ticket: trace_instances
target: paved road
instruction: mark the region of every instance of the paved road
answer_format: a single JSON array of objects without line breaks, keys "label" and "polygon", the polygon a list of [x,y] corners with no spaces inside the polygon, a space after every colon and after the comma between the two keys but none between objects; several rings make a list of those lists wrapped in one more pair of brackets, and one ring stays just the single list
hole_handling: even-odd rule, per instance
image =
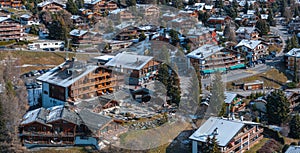
[{"label": "paved road", "polygon": [[[230,71],[226,74],[223,74],[222,77],[223,82],[230,82],[236,80],[242,79],[245,78],[258,74],[263,73],[271,69],[271,66],[264,64],[259,64],[252,68],[245,69],[241,69]],[[206,79],[202,79],[202,85],[209,85],[211,83],[213,76],[212,74],[211,77]]]}]

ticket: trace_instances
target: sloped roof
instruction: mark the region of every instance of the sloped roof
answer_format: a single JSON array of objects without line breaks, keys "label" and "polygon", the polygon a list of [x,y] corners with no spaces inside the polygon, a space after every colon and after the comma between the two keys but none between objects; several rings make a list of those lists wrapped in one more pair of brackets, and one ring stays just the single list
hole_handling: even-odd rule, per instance
[{"label": "sloped roof", "polygon": [[193,51],[186,56],[188,57],[198,59],[206,58],[216,53],[221,51],[225,47],[221,47],[217,45],[210,44],[206,44],[202,46]]},{"label": "sloped roof", "polygon": [[236,120],[232,120],[215,117],[210,117],[201,127],[192,134],[189,138],[190,139],[202,142],[206,142],[207,137],[210,135],[211,139],[216,131],[215,136],[219,144],[219,146],[225,146],[230,142],[232,138],[234,138],[245,125],[258,125],[258,123],[253,122]]},{"label": "sloped roof", "polygon": [[83,121],[86,126],[94,133],[95,133],[99,130],[106,126],[109,123],[113,121],[111,118],[103,115],[94,113],[86,109],[84,109],[79,112],[79,115]]},{"label": "sloped roof", "polygon": [[29,124],[35,122],[42,123],[40,124],[45,124],[46,122],[46,118],[47,112],[45,108],[37,108],[39,109],[32,110],[27,112],[23,117],[22,122],[21,120],[21,125]]},{"label": "sloped roof", "polygon": [[236,33],[251,33],[255,31],[257,29],[254,27],[239,27],[236,31]]},{"label": "sloped roof", "polygon": [[72,36],[76,36],[79,37],[87,33],[89,31],[84,30],[74,29],[72,31],[71,30],[69,34]]},{"label": "sloped roof", "polygon": [[225,97],[225,101],[224,99],[225,103],[230,104],[234,99],[237,95],[236,93],[226,92],[224,92]]},{"label": "sloped roof", "polygon": [[138,70],[142,69],[147,63],[153,59],[154,58],[150,56],[146,56],[129,53],[123,52],[118,54],[115,57],[105,64],[105,66],[116,67],[122,66],[120,67],[128,69]]},{"label": "sloped roof", "polygon": [[258,40],[248,40],[244,39],[240,41],[236,46],[237,47],[244,46],[251,49],[254,49],[262,42]]},{"label": "sloped roof", "polygon": [[37,78],[37,80],[44,82],[45,82],[63,87],[67,87],[74,83],[75,82],[89,73],[97,69],[100,66],[88,64],[78,61],[73,61],[69,60],[54,68]]}]

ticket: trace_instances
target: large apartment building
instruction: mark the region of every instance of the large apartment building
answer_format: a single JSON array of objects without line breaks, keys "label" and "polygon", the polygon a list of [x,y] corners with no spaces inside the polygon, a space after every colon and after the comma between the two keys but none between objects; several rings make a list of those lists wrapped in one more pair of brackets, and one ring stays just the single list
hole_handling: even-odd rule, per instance
[{"label": "large apartment building", "polygon": [[284,59],[287,70],[288,70],[293,73],[294,75],[296,70],[299,77],[300,71],[299,67],[300,65],[300,48],[294,48],[292,49],[288,52],[285,54]]},{"label": "large apartment building", "polygon": [[17,40],[17,41],[22,40],[23,40],[24,34],[24,29],[22,25],[17,21],[7,17],[0,17],[0,41]]},{"label": "large apartment building", "polygon": [[42,105],[46,108],[58,105],[63,105],[67,102],[73,104],[78,101],[82,99],[86,99],[114,92],[115,82],[116,80],[112,73],[112,71],[102,66],[84,63],[73,58],[72,60],[68,60],[48,72],[37,78],[37,80],[42,82]]},{"label": "large apartment building", "polygon": [[189,60],[189,65],[197,66],[196,68],[200,70],[202,74],[207,74],[212,73],[216,71],[223,71],[241,68],[245,66],[244,62],[244,58],[242,58],[240,54],[231,50],[226,49],[217,45],[205,44],[188,54],[187,56]]},{"label": "large apartment building", "polygon": [[201,149],[207,142],[208,137],[212,138],[214,135],[218,143],[220,149],[222,153],[240,153],[244,152],[249,149],[260,141],[263,137],[262,133],[264,129],[260,127],[259,123],[252,122],[239,120],[227,119],[220,118],[216,117],[210,117],[204,124],[189,137],[192,141],[192,153],[200,153]]}]

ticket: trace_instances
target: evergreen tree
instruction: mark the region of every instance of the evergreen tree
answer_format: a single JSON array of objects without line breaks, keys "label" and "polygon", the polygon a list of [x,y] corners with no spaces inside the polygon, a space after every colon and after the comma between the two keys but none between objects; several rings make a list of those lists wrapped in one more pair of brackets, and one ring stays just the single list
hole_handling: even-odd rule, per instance
[{"label": "evergreen tree", "polygon": [[271,124],[279,125],[283,123],[288,119],[289,109],[289,105],[290,105],[283,91],[279,90],[276,90],[270,93],[267,97],[266,111],[266,115],[268,119],[268,123]]},{"label": "evergreen tree", "polygon": [[126,0],[126,4],[128,7],[133,6],[137,5],[136,4],[136,0]]},{"label": "evergreen tree", "polygon": [[260,35],[264,35],[268,34],[269,30],[270,32],[270,27],[269,26],[265,20],[259,19],[256,24],[256,28],[260,31]]},{"label": "evergreen tree", "polygon": [[218,145],[217,139],[215,138],[215,134],[211,140],[212,149],[212,153],[221,153],[221,152]]},{"label": "evergreen tree", "polygon": [[73,0],[68,0],[66,4],[66,10],[72,14],[77,14],[78,13],[78,9],[76,5]]},{"label": "evergreen tree", "polygon": [[218,73],[215,73],[212,83],[212,87],[211,92],[212,95],[210,101],[209,108],[211,109],[211,113],[215,115],[218,115],[221,110],[222,112],[222,106],[224,102],[225,97],[224,92],[224,85],[222,81],[222,77],[220,72],[216,72]]},{"label": "evergreen tree", "polygon": [[274,17],[274,16],[273,12],[269,9],[269,13],[268,16],[267,21],[270,25],[271,26],[276,26],[276,22],[273,17]]},{"label": "evergreen tree", "polygon": [[175,46],[177,46],[177,45],[179,41],[178,32],[172,29],[171,29],[169,33],[169,34],[171,38],[171,44]]},{"label": "evergreen tree", "polygon": [[290,137],[295,139],[299,139],[300,137],[300,118],[299,114],[297,114],[293,116],[289,124],[290,129],[289,136]]},{"label": "evergreen tree", "polygon": [[84,0],[75,0],[76,7],[79,8],[83,8],[84,6]]},{"label": "evergreen tree", "polygon": [[166,86],[168,83],[168,78],[170,77],[169,75],[169,71],[168,67],[165,63],[161,65],[158,70],[157,80],[164,84]]}]

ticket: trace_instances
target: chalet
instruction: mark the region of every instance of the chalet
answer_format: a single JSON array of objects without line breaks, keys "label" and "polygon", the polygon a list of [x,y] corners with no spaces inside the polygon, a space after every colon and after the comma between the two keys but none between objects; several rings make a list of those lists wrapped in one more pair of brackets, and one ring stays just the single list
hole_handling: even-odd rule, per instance
[{"label": "chalet", "polygon": [[179,16],[173,12],[166,12],[168,13],[164,13],[162,16],[162,20],[166,22],[168,22],[172,20],[173,20]]},{"label": "chalet", "polygon": [[156,17],[154,16],[158,17],[160,15],[160,11],[159,7],[153,5],[149,5],[151,6],[146,7],[144,11],[145,11],[144,14],[147,18],[147,16],[152,17]]},{"label": "chalet", "polygon": [[217,43],[216,36],[216,35],[215,31],[211,31],[209,28],[205,27],[200,27],[198,28],[194,28],[189,30],[186,35],[186,38],[193,42],[197,47],[199,47],[205,44],[210,44]]},{"label": "chalet", "polygon": [[130,41],[125,41],[109,40],[104,41],[106,42],[106,45],[103,51],[104,52],[113,52],[117,50],[129,47],[131,44],[132,46],[132,42]]},{"label": "chalet", "polygon": [[132,12],[126,9],[117,9],[112,11],[111,11],[109,15],[110,17],[110,19],[120,21],[129,21],[135,19],[135,17]]},{"label": "chalet", "polygon": [[248,40],[244,39],[240,41],[235,47],[237,50],[238,51],[244,54],[249,62],[248,64],[251,66],[253,65],[253,62],[257,61],[259,59],[264,57],[268,55],[268,46],[262,43],[261,41],[257,40]]},{"label": "chalet", "polygon": [[233,113],[238,112],[244,110],[246,105],[242,100],[236,93],[228,92],[224,92],[225,98],[225,100],[224,101],[227,107],[227,110],[226,111],[229,116],[229,114],[233,115]]},{"label": "chalet", "polygon": [[178,17],[180,18],[176,18],[172,20],[168,23],[171,26],[169,27],[179,32],[184,33],[189,30],[192,29],[194,29],[197,22],[197,20],[193,18],[189,17]]},{"label": "chalet", "polygon": [[193,17],[198,20],[198,11],[186,10],[183,10],[179,11],[179,16],[189,17]]},{"label": "chalet", "polygon": [[287,150],[286,149],[285,153],[296,153],[300,152],[300,146],[290,145],[292,146],[289,146]]},{"label": "chalet", "polygon": [[17,8],[19,9],[23,6],[22,1],[23,0],[0,0],[1,7]]},{"label": "chalet", "polygon": [[231,18],[227,16],[211,16],[207,21],[207,23],[210,28],[214,28],[218,31],[223,31],[225,27],[225,24],[228,22],[230,22]]},{"label": "chalet", "polygon": [[244,58],[242,58],[240,54],[216,45],[208,44],[206,44],[189,53],[187,56],[189,64],[197,67],[203,75],[213,73],[217,71],[221,71],[221,72],[229,70],[237,69],[245,67],[244,62]]},{"label": "chalet", "polygon": [[73,15],[71,16],[71,20],[72,20],[74,25],[78,26],[79,25],[84,24],[84,20],[81,16],[77,15]]},{"label": "chalet", "polygon": [[121,72],[129,75],[126,83],[133,85],[137,85],[141,84],[150,79],[154,78],[157,72],[159,64],[161,64],[159,62],[154,60],[153,57],[149,56],[138,55],[136,54],[123,52],[118,54],[112,59],[104,65],[106,66],[114,68],[117,72]]},{"label": "chalet", "polygon": [[299,105],[300,99],[300,95],[299,91],[295,91],[291,90],[287,89],[289,90],[285,90],[285,92],[284,92],[286,97],[288,100],[290,104],[290,108],[291,110],[297,106]]},{"label": "chalet", "polygon": [[100,44],[102,41],[102,35],[97,32],[90,31],[77,29],[74,29],[69,33],[72,39],[73,45],[84,44]]},{"label": "chalet", "polygon": [[259,80],[254,80],[256,81],[245,83],[243,85],[243,89],[246,90],[259,90],[264,89],[264,82]]},{"label": "chalet", "polygon": [[120,102],[115,100],[103,97],[93,97],[95,98],[86,99],[81,101],[76,104],[76,107],[80,109],[86,109],[90,110],[95,113],[99,113],[104,110],[107,109],[112,108],[118,106],[120,106]]},{"label": "chalet", "polygon": [[137,38],[139,34],[138,32],[138,28],[133,26],[128,26],[124,28],[122,28],[122,29],[115,37],[116,40],[130,40],[134,38]]},{"label": "chalet", "polygon": [[60,146],[87,145],[91,145],[99,149],[98,142],[100,137],[106,133],[117,128],[117,125],[114,124],[111,118],[104,116],[99,114],[93,113],[85,109],[79,111],[75,111],[63,106],[55,106],[47,109],[43,108],[39,108],[28,112],[24,115],[19,127],[20,131],[20,137],[22,142],[25,146],[29,148],[41,146]]},{"label": "chalet", "polygon": [[109,11],[116,10],[118,8],[117,3],[113,1],[97,0],[92,0],[90,1],[85,1],[84,5],[86,9],[90,9],[92,12],[96,13],[103,12],[107,10]]},{"label": "chalet", "polygon": [[46,108],[59,105],[63,105],[66,103],[75,104],[73,103],[83,99],[88,99],[92,97],[100,96],[106,93],[110,93],[114,91],[114,85],[116,80],[112,74],[112,71],[102,66],[98,66],[93,64],[87,64],[76,60],[74,57],[72,60],[68,60],[37,78],[38,81],[42,82],[42,87],[43,91],[42,96],[42,105]]},{"label": "chalet", "polygon": [[62,2],[57,1],[53,1],[48,0],[44,1],[38,4],[37,6],[40,11],[46,11],[53,12],[57,12],[65,9],[66,5],[61,3]]},{"label": "chalet", "polygon": [[239,41],[243,39],[252,40],[257,40],[259,38],[259,34],[258,30],[254,27],[240,27],[236,30],[236,34],[238,41]]},{"label": "chalet", "polygon": [[38,19],[34,18],[32,15],[26,14],[24,14],[20,16],[20,21],[22,25],[39,25],[40,24]]},{"label": "chalet", "polygon": [[198,153],[201,149],[207,142],[207,137],[211,138],[215,136],[219,147],[222,153],[241,152],[248,150],[260,141],[263,137],[262,133],[264,129],[260,127],[259,123],[252,122],[240,120],[236,120],[220,118],[216,117],[210,117],[204,124],[189,137],[192,141],[192,153]]},{"label": "chalet", "polygon": [[205,4],[204,9],[205,12],[209,12],[213,13],[215,11],[214,6],[215,5],[206,5]]},{"label": "chalet", "polygon": [[300,48],[294,48],[292,49],[284,55],[285,67],[286,65],[287,70],[291,72],[291,74],[295,74],[295,72],[296,70],[299,77],[300,71],[299,67],[300,65]]},{"label": "chalet", "polygon": [[6,17],[0,17],[0,41],[17,40],[15,41],[23,40],[24,38],[24,29],[22,25],[17,21],[13,19]]}]

